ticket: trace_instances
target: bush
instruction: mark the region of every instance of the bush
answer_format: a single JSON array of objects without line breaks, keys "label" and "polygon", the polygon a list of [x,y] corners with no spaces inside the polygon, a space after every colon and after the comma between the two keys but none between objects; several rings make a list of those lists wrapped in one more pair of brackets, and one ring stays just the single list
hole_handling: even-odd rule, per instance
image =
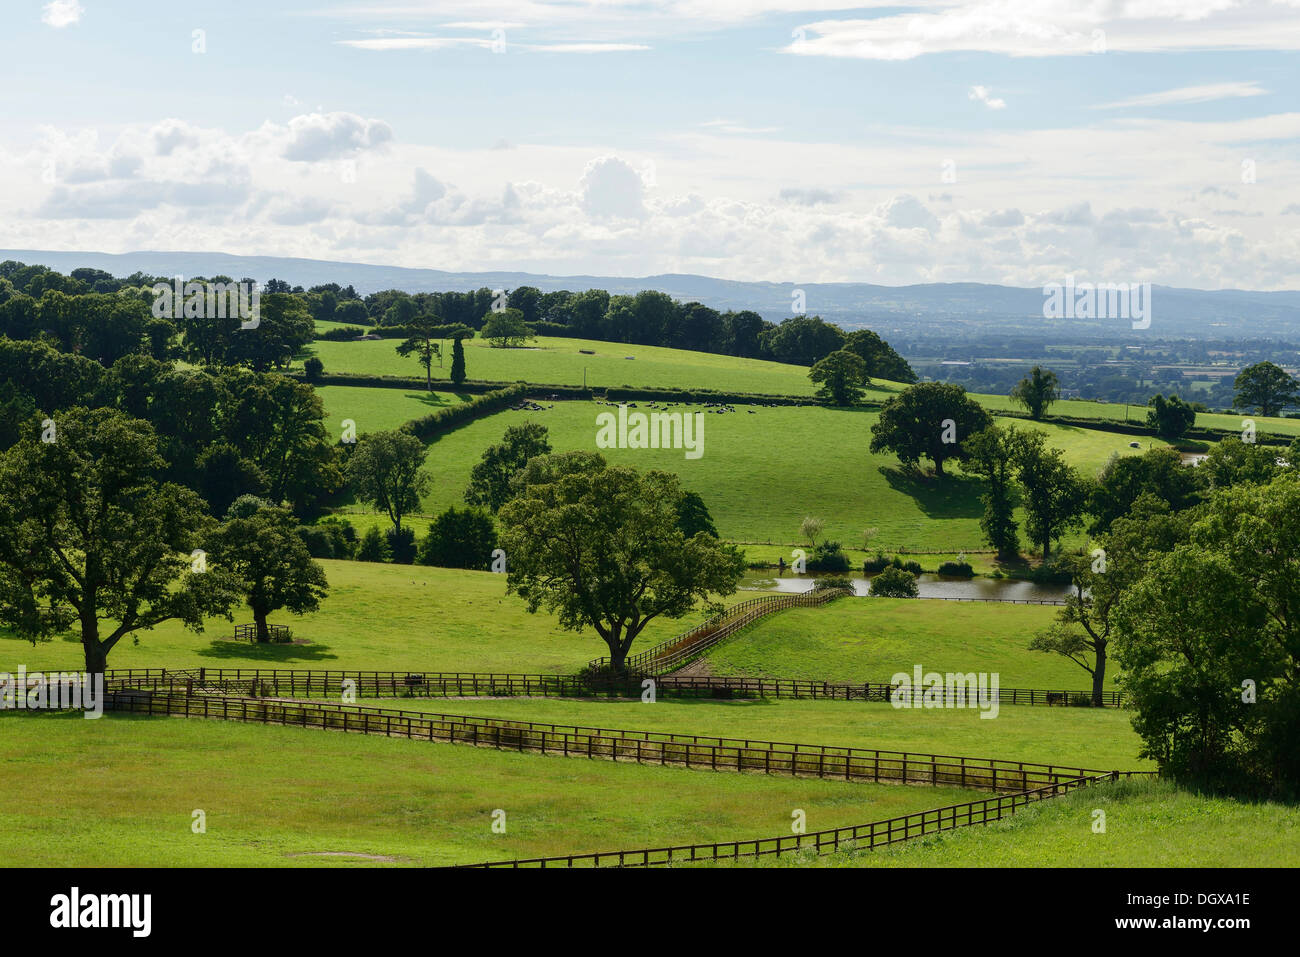
[{"label": "bush", "polygon": [[975,573],[970,563],[963,561],[946,561],[941,563],[938,569],[938,575],[949,577],[973,578]]},{"label": "bush", "polygon": [[427,415],[404,424],[401,429],[427,441],[444,434],[464,423],[510,407],[525,397],[529,390],[524,384],[517,384],[478,396],[470,401],[439,409]]},{"label": "bush", "polygon": [[807,568],[814,571],[827,572],[847,572],[850,568],[850,563],[848,557],[844,552],[840,543],[836,542],[823,542],[814,547],[811,558],[807,561]]},{"label": "bush", "polygon": [[374,331],[366,328],[354,326],[344,326],[330,329],[316,335],[316,339],[328,341],[350,341]]},{"label": "bush", "polygon": [[853,584],[847,577],[834,575],[828,576],[818,576],[814,581],[814,588],[841,589],[851,592],[855,592]]},{"label": "bush", "polygon": [[356,533],[349,521],[330,518],[311,526],[299,526],[298,532],[313,558],[329,558],[348,559],[352,557],[356,546]]},{"label": "bush", "polygon": [[919,576],[924,573],[922,567],[918,561],[913,560],[903,561],[896,555],[891,562],[891,566],[896,569],[908,572],[915,576]]},{"label": "bush", "polygon": [[443,567],[486,570],[490,567],[492,551],[497,547],[497,536],[491,517],[486,511],[473,507],[458,510],[453,506],[437,517],[431,525],[429,534],[420,544],[416,559],[419,564]]},{"label": "bush", "polygon": [[416,554],[415,531],[409,527],[389,529],[385,534],[385,540],[391,554],[393,562],[401,564],[410,564],[414,561]]},{"label": "bush", "polygon": [[915,577],[911,572],[892,566],[882,571],[871,581],[869,595],[873,597],[904,598],[917,598],[919,593]]},{"label": "bush", "polygon": [[304,376],[307,382],[315,384],[319,382],[324,372],[323,362],[319,358],[312,356],[307,359],[304,363]]},{"label": "bush", "polygon": [[386,562],[391,559],[391,550],[385,537],[376,526],[371,526],[362,537],[358,546],[355,557],[357,561]]},{"label": "bush", "polygon": [[891,560],[880,551],[876,551],[874,558],[865,559],[863,563],[863,573],[869,575],[875,574],[882,571],[891,564]]}]

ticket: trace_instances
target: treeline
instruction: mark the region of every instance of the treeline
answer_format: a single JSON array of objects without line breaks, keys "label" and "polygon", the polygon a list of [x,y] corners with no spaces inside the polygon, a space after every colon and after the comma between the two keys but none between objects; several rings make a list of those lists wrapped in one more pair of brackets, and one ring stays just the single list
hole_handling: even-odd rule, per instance
[{"label": "treeline", "polygon": [[[65,275],[41,266],[9,261],[0,263],[0,334],[17,340],[49,337],[59,350],[80,353],[108,365],[123,355],[143,351],[157,359],[180,358],[205,364],[245,364],[260,370],[284,367],[315,335],[315,322],[339,323],[390,337],[404,337],[410,329],[463,326],[478,332],[492,316],[510,310],[535,334],[667,347],[810,366],[831,353],[847,348],[863,357],[871,377],[910,382],[917,377],[905,360],[873,331],[848,332],[816,316],[793,316],[776,324],[749,310],[717,310],[698,302],[678,302],[665,293],[646,289],[633,295],[613,295],[603,290],[543,292],[535,287],[418,293],[389,289],[360,297],[353,287],[330,283],[305,289],[274,278],[261,286],[261,322],[256,329],[240,329],[231,311],[208,308],[180,308],[193,304],[189,295],[173,316],[155,316],[153,286],[176,278],[138,273],[119,279],[100,269],[82,268]],[[230,276],[186,277],[186,283],[234,283]],[[325,337],[353,338],[356,332],[324,332]]]}]

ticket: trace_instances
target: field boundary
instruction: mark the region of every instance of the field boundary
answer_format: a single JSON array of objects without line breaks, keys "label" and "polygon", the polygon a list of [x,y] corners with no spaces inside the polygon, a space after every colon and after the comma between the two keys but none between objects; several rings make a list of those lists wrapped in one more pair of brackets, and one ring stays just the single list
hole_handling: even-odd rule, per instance
[{"label": "field boundary", "polygon": [[[337,671],[302,669],[235,669],[202,667],[195,669],[124,669],[104,672],[109,690],[133,690],[175,693],[215,693],[262,697],[304,697],[341,695],[346,689],[362,697],[393,698],[557,697],[562,698],[611,697],[637,698],[646,690],[643,681],[653,680],[656,696],[725,699],[770,698],[888,702],[897,685],[887,682],[850,683],[803,679],[663,675],[654,678],[598,679],[582,675],[397,671]],[[1000,688],[988,698],[1000,704],[1091,707],[1091,690]],[[1103,692],[1104,707],[1123,707],[1124,695],[1119,690]],[[957,697],[944,689],[945,700]]]},{"label": "field boundary", "polygon": [[154,716],[196,717],[351,732],[516,751],[714,771],[747,772],[851,781],[956,787],[997,792],[1016,792],[1099,774],[1147,775],[1151,772],[1116,772],[1033,762],[692,735],[682,733],[593,728],[471,716],[229,696],[191,696],[120,691],[107,697],[105,709]]},{"label": "field boundary", "polygon": [[845,850],[869,850],[947,830],[996,822],[1024,807],[1106,781],[1120,780],[1121,771],[1101,775],[1087,776],[1006,795],[916,812],[889,819],[802,834],[783,835],[779,837],[511,860],[503,860],[455,866],[459,869],[604,866],[643,867],[696,863],[714,863],[742,858],[795,853],[809,849],[820,855]]}]

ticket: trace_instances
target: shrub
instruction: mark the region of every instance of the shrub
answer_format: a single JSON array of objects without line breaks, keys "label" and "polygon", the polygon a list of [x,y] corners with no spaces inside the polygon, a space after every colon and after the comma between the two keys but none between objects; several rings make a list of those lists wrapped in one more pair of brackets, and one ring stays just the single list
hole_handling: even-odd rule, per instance
[{"label": "shrub", "polygon": [[844,552],[840,543],[836,542],[823,542],[814,547],[811,557],[807,563],[807,567],[811,570],[823,572],[847,572],[850,568],[850,563],[848,557]]},{"label": "shrub", "polygon": [[497,546],[497,536],[491,517],[486,511],[474,507],[458,509],[453,506],[436,518],[430,527],[429,535],[421,541],[416,559],[419,564],[453,568],[487,570],[491,562],[491,553]]},{"label": "shrub", "polygon": [[876,551],[874,558],[865,559],[863,563],[863,573],[869,575],[878,573],[891,565],[891,560],[880,551]]},{"label": "shrub", "polygon": [[891,562],[891,566],[896,569],[909,572],[915,576],[919,576],[924,573],[919,561],[909,560],[905,562],[896,555]]},{"label": "shrub", "polygon": [[968,562],[960,561],[946,561],[941,563],[938,569],[938,574],[942,576],[966,578],[973,578],[975,573],[972,566]]},{"label": "shrub", "polygon": [[828,576],[818,576],[814,581],[814,588],[841,589],[851,592],[855,591],[853,584],[847,577],[835,575]]},{"label": "shrub", "polygon": [[410,564],[414,561],[416,554],[415,531],[408,526],[400,528],[390,529],[385,533],[385,539],[391,554],[393,562],[401,564]]},{"label": "shrub", "polygon": [[892,566],[882,571],[871,581],[869,593],[872,597],[907,598],[917,598],[919,593],[915,577],[911,572]]},{"label": "shrub", "polygon": [[324,372],[323,362],[319,358],[312,356],[307,359],[304,363],[304,376],[307,382],[312,383],[319,383]]},{"label": "shrub", "polygon": [[371,526],[361,538],[356,553],[356,561],[386,562],[391,559],[391,550],[385,537],[376,526]]}]

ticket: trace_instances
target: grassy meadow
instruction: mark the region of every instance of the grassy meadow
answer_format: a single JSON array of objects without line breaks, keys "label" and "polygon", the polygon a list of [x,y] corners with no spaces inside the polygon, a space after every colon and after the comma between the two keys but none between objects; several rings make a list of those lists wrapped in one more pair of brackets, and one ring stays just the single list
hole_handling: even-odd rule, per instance
[{"label": "grassy meadow", "polygon": [[[0,712],[0,746],[7,773],[17,780],[45,782],[38,808],[26,787],[0,788],[0,860],[11,866],[429,866],[790,833],[793,809],[805,810],[808,829],[842,826],[972,799],[976,794],[948,788],[910,787],[744,775],[510,753],[472,747],[216,721],[107,715],[91,722],[74,713]],[[506,811],[506,835],[491,832],[492,813]],[[206,814],[206,834],[190,830],[195,809]]]}]

